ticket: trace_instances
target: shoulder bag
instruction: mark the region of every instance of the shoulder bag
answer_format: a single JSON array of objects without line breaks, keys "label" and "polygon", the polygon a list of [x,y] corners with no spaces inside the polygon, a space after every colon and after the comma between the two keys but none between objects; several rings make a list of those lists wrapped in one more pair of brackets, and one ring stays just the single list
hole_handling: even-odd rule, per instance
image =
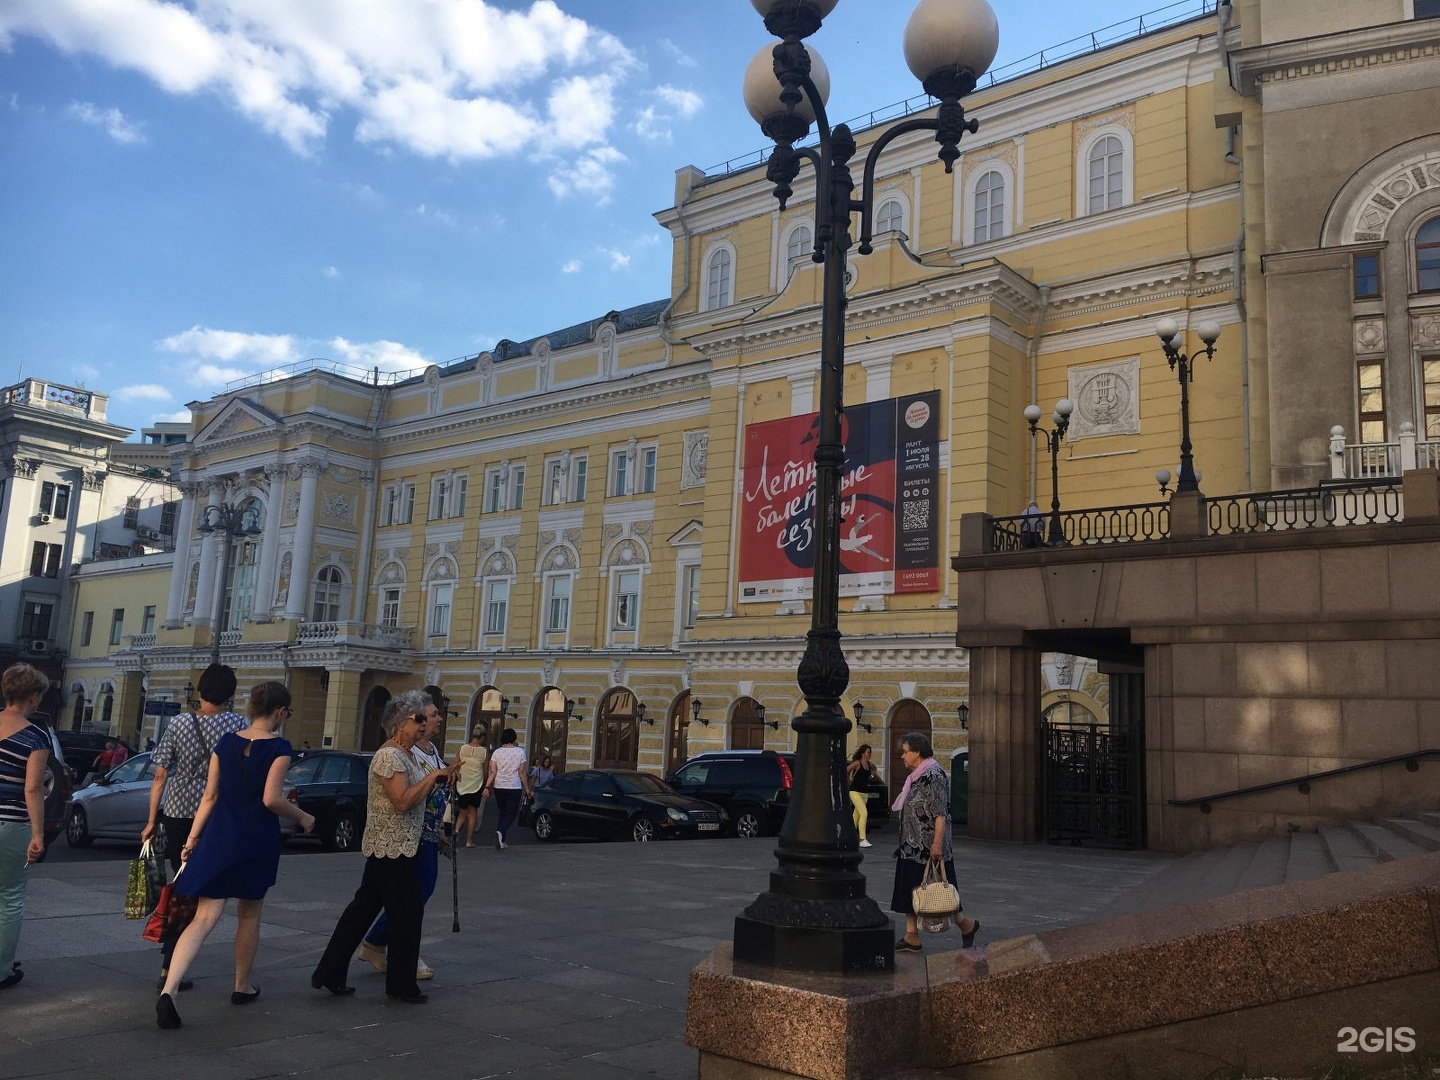
[{"label": "shoulder bag", "polygon": [[912,890],[912,905],[916,916],[949,916],[960,909],[960,899],[957,888],[947,880],[943,862],[932,860],[927,864],[921,885]]}]

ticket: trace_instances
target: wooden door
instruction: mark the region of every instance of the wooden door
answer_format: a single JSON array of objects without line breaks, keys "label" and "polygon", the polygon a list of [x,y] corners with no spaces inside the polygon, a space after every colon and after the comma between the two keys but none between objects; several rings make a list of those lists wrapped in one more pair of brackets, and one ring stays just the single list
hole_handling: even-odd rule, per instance
[{"label": "wooden door", "polygon": [[890,718],[887,734],[886,774],[892,802],[897,796],[908,774],[901,757],[900,743],[904,736],[913,732],[930,737],[932,733],[932,722],[928,710],[918,702],[906,699],[897,705]]}]

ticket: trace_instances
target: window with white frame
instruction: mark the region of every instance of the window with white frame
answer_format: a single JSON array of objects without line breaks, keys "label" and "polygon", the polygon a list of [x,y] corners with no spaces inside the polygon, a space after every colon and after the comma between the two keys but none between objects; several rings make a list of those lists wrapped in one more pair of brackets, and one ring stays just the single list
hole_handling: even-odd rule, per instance
[{"label": "window with white frame", "polygon": [[430,591],[431,604],[430,608],[429,631],[430,636],[447,636],[450,630],[453,590],[453,585],[448,583],[436,583],[431,586]]},{"label": "window with white frame", "polygon": [[637,569],[628,569],[615,572],[613,579],[613,628],[619,630],[634,630],[638,628],[638,617],[640,597],[641,571]]},{"label": "window with white frame", "polygon": [[451,490],[453,483],[453,476],[447,475],[442,475],[432,479],[428,518],[433,520],[449,516],[448,510]]},{"label": "window with white frame", "polygon": [[566,455],[546,460],[544,467],[544,485],[542,495],[544,505],[556,505],[584,500],[588,467],[588,461],[584,455]]},{"label": "window with white frame", "polygon": [[382,508],[381,524],[385,526],[412,523],[415,497],[415,486],[413,482],[397,482],[386,490]]},{"label": "window with white frame", "polygon": [[542,505],[557,505],[567,501],[567,463],[561,458],[546,460],[544,467],[544,483],[542,493]]},{"label": "window with white frame", "polygon": [[486,584],[485,599],[484,633],[489,634],[504,634],[506,629],[510,583],[506,581],[491,581]]},{"label": "window with white frame", "polygon": [[572,578],[568,573],[549,577],[546,583],[545,610],[545,631],[550,632],[563,632],[568,630],[569,625]]},{"label": "window with white frame", "polygon": [[343,574],[337,566],[323,566],[316,575],[312,599],[311,622],[335,622],[340,620],[341,615],[343,584]]},{"label": "window with white frame", "polygon": [[401,599],[401,589],[392,587],[382,589],[379,617],[380,625],[391,628],[399,627]]},{"label": "window with white frame", "polygon": [[525,465],[514,465],[510,467],[509,484],[509,509],[519,511],[523,506],[525,483]]},{"label": "window with white frame", "polygon": [[791,265],[810,258],[813,252],[813,231],[808,223],[801,223],[794,226],[789,233],[786,248],[786,258],[787,264]]},{"label": "window with white frame", "polygon": [[610,474],[609,493],[612,497],[625,495],[629,493],[630,476],[630,453],[629,448],[614,448],[610,453]]},{"label": "window with white frame", "polygon": [[639,452],[639,464],[636,489],[639,493],[654,493],[656,489],[657,477],[658,447],[651,446],[642,448]]},{"label": "window with white frame", "polygon": [[1118,135],[1108,134],[1096,140],[1090,148],[1087,157],[1087,201],[1088,213],[1094,214],[1124,206],[1126,165],[1124,145]]},{"label": "window with white frame", "polygon": [[687,565],[682,567],[681,573],[683,593],[683,626],[687,629],[693,629],[697,624],[700,606],[701,569],[699,565]]},{"label": "window with white frame", "polygon": [[726,307],[733,303],[733,273],[734,255],[730,246],[726,244],[713,250],[705,262],[705,310],[711,310]]},{"label": "window with white frame", "polygon": [[1000,172],[992,169],[985,172],[975,184],[973,203],[973,242],[980,243],[1000,238],[1004,235],[1005,219],[1005,182]]},{"label": "window with white frame", "polygon": [[585,500],[588,474],[588,458],[584,456],[576,456],[571,459],[571,500],[578,502]]},{"label": "window with white frame", "polygon": [[485,493],[484,510],[488,513],[500,512],[506,508],[506,482],[507,466],[493,466],[485,470]]},{"label": "window with white frame", "polygon": [[874,233],[879,234],[902,230],[904,221],[904,207],[900,200],[891,198],[884,201],[877,212],[875,218]]}]

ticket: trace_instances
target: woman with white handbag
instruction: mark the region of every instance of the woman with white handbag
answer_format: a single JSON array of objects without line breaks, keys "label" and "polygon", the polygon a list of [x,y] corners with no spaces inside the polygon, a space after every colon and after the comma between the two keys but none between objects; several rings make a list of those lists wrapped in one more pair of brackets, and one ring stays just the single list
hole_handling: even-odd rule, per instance
[{"label": "woman with white handbag", "polygon": [[[918,952],[922,949],[919,934],[919,917],[948,921],[952,917],[962,932],[962,947],[971,948],[980,928],[980,921],[962,915],[958,895],[954,888],[955,875],[948,824],[950,797],[948,780],[942,766],[934,759],[931,741],[924,733],[909,733],[900,740],[902,762],[910,772],[891,809],[900,813],[899,838],[892,911],[906,915],[906,933],[896,943],[897,951]],[[946,886],[937,888],[936,882],[942,869]],[[917,897],[926,911],[916,912]]]}]

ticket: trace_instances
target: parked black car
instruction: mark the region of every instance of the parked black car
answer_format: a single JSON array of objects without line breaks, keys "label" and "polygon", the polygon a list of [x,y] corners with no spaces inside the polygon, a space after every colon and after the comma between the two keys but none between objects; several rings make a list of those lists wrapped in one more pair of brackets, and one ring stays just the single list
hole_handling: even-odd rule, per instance
[{"label": "parked black car", "polygon": [[700,753],[667,779],[667,783],[680,794],[715,804],[727,811],[734,835],[747,838],[773,834],[781,828],[788,807],[793,783],[794,753],[766,750],[732,750]]},{"label": "parked black car", "polygon": [[[373,753],[343,751],[320,750],[305,752],[290,765],[285,778],[285,797],[316,818],[316,824],[312,834],[328,850],[355,851],[359,846],[367,818],[368,772]],[[286,823],[283,828],[288,837],[305,837],[297,823]]]},{"label": "parked black car", "polygon": [[64,760],[69,768],[73,779],[77,783],[82,782],[93,770],[97,758],[105,750],[106,742],[116,737],[93,731],[66,730],[54,732],[59,742]]},{"label": "parked black car", "polygon": [[536,837],[545,842],[563,834],[629,840],[644,842],[668,837],[687,838],[721,835],[727,822],[723,811],[715,805],[675,793],[657,777],[634,771],[587,770],[560,775],[535,791],[531,813]]}]

